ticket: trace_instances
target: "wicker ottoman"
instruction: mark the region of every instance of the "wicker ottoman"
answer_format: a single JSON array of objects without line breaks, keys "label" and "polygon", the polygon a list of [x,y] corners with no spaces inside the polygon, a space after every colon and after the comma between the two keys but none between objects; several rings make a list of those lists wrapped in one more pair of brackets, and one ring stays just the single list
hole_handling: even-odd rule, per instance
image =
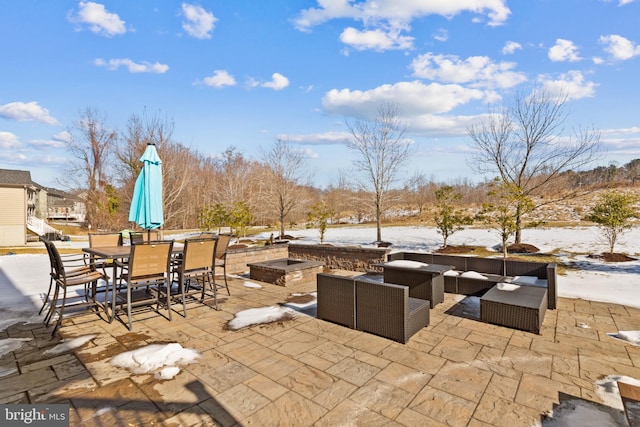
[{"label": "wicker ottoman", "polygon": [[497,284],[484,294],[480,299],[480,312],[481,320],[485,322],[527,331],[539,334],[548,304],[547,289],[543,287],[521,285],[517,286],[509,284]]}]

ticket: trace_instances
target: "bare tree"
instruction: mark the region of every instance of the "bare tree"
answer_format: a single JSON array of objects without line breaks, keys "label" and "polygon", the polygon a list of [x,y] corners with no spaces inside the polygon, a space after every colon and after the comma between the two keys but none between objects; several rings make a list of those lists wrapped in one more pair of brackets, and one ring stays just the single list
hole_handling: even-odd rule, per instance
[{"label": "bare tree", "polygon": [[433,203],[434,199],[434,196],[437,186],[432,177],[430,180],[422,172],[417,172],[409,178],[405,185],[405,189],[407,193],[407,198],[409,202],[417,207],[418,211],[418,217],[422,217],[424,210],[428,203]]},{"label": "bare tree", "polygon": [[253,164],[242,155],[234,146],[229,146],[222,154],[222,158],[215,164],[220,173],[217,183],[217,188],[219,196],[219,201],[229,208],[240,202],[244,202],[253,205],[251,188],[254,176],[252,169]]},{"label": "bare tree", "polygon": [[69,132],[71,136],[67,143],[67,147],[74,159],[71,163],[70,178],[79,190],[84,190],[86,209],[86,223],[97,228],[111,225],[110,218],[120,202],[113,200],[115,193],[109,176],[108,167],[111,154],[118,138],[117,132],[107,127],[105,122],[106,118],[95,109],[86,108],[75,121],[74,126]]},{"label": "bare tree", "polygon": [[[566,107],[567,95],[553,96],[543,90],[536,90],[528,96],[518,92],[512,101],[506,104],[498,111],[494,111],[468,128],[467,133],[471,140],[471,146],[474,152],[468,165],[476,171],[482,173],[495,173],[510,188],[517,192],[520,200],[528,199],[532,196],[544,194],[544,198],[534,208],[578,195],[575,191],[565,194],[550,194],[544,191],[553,182],[561,178],[564,172],[581,168],[599,158],[600,133],[593,129],[577,129],[570,138],[563,137],[563,126],[569,116]],[[517,205],[515,209],[515,243],[521,243],[523,206]]]},{"label": "bare tree", "polygon": [[359,183],[362,189],[371,194],[376,219],[377,241],[381,243],[381,219],[387,208],[387,193],[403,166],[408,160],[412,152],[408,143],[404,138],[407,127],[400,119],[397,105],[386,103],[379,106],[376,117],[371,120],[359,120],[353,123],[347,122],[352,138],[347,141],[347,146],[360,154],[361,158],[355,162],[355,167],[362,175]]},{"label": "bare tree", "polygon": [[305,200],[305,193],[301,187],[304,170],[304,153],[296,149],[281,139],[277,139],[269,152],[263,152],[263,159],[265,167],[265,175],[263,181],[263,201],[266,206],[270,206],[277,214],[280,225],[280,237],[284,236],[286,218],[295,208],[303,204]]}]

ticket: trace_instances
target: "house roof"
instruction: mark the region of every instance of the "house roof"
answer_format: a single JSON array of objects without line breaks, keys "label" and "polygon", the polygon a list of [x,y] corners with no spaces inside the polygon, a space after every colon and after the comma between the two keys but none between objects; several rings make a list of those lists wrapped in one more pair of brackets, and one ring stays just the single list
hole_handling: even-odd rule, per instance
[{"label": "house roof", "polygon": [[4,184],[7,185],[34,185],[34,183],[31,179],[30,171],[15,170],[5,169],[0,169],[0,185]]}]

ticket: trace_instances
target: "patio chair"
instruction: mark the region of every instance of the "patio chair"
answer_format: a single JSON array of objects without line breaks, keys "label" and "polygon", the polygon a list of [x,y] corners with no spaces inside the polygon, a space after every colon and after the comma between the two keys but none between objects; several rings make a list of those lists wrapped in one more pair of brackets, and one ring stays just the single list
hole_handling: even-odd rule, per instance
[{"label": "patio chair", "polygon": [[186,306],[186,298],[197,293],[200,293],[200,301],[203,302],[206,294],[207,286],[212,289],[216,310],[218,309],[217,292],[213,277],[213,269],[215,249],[217,244],[217,240],[212,238],[193,238],[185,240],[182,257],[172,263],[173,267],[172,272],[178,283],[179,290],[183,307],[183,313],[185,318],[187,317]]},{"label": "patio chair", "polygon": [[352,277],[335,275],[324,273],[318,273],[316,277],[317,283],[317,318],[339,324],[354,329],[356,326],[356,311],[355,304],[356,296],[355,279]]},{"label": "patio chair", "polygon": [[394,340],[405,344],[410,337],[429,324],[430,318],[430,301],[421,299],[409,297],[409,286],[360,280],[356,280],[356,329]]},{"label": "patio chair", "polygon": [[[39,240],[44,244],[48,254],[50,263],[50,281],[47,293],[38,314],[41,315],[48,303],[51,303],[51,294],[54,289],[55,282],[58,277],[58,273],[55,267],[55,261],[51,249],[47,244],[51,242],[40,235]],[[83,263],[74,268],[69,268],[66,275],[79,274],[90,270],[90,268],[84,261]],[[60,254],[58,253],[63,262],[66,259],[71,260],[80,256],[77,254]],[[49,315],[48,311],[44,320],[46,324]]]},{"label": "patio chair", "polygon": [[219,234],[217,238],[217,243],[215,252],[214,273],[214,285],[218,288],[222,288],[222,285],[218,285],[215,281],[215,268],[223,267],[224,282],[227,292],[230,297],[230,291],[228,286],[227,277],[226,264],[227,252],[230,241],[232,236],[228,234]]},{"label": "patio chair", "polygon": [[160,234],[158,230],[146,230],[142,232],[129,232],[129,236],[131,244],[144,242],[149,241],[156,241],[160,240]]},{"label": "patio chair", "polygon": [[[127,282],[121,286],[126,289],[126,301],[121,293],[117,295],[120,311],[124,311],[125,305],[128,319],[128,329],[132,331],[132,307],[157,304],[155,311],[159,313],[161,303],[167,307],[169,320],[171,320],[170,287],[171,287],[170,264],[173,241],[151,241],[132,244],[128,261],[121,266],[125,267],[121,279]],[[134,292],[143,298],[134,300]],[[166,299],[161,302],[161,298]]]},{"label": "patio chair", "polygon": [[[97,281],[101,279],[106,280],[105,275],[95,269],[93,265],[85,266],[85,258],[82,254],[74,257],[62,257],[56,247],[52,242],[45,240],[45,244],[50,255],[50,260],[52,264],[52,268],[55,272],[55,291],[50,306],[48,315],[46,316],[45,323],[48,326],[55,313],[59,315],[52,333],[53,337],[60,326],[64,317],[65,309],[80,307],[99,307],[96,298]],[[68,303],[67,298],[68,296],[67,289],[81,286],[84,288],[83,297],[85,301],[73,301]],[[59,303],[60,292],[62,289],[62,301]],[[87,292],[89,284],[91,289]]]},{"label": "patio chair", "polygon": [[[119,233],[88,233],[89,241],[89,247],[101,247],[122,246],[123,242],[122,235]],[[93,257],[90,257],[90,261],[98,268],[102,268],[105,275],[107,275],[106,270],[107,267],[112,267],[113,260],[97,260]]]}]

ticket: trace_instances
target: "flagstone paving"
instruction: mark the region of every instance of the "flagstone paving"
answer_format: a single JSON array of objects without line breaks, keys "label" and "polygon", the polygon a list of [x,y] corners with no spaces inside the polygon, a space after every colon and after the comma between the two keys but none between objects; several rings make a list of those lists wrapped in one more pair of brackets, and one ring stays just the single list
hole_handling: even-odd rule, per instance
[{"label": "flagstone paving", "polygon": [[[16,324],[2,333],[0,338],[30,338],[19,349],[0,357],[0,403],[70,403],[72,425],[94,426],[145,425],[187,426],[334,426],[338,425],[459,426],[532,426],[563,399],[576,398],[602,403],[594,388],[594,381],[609,375],[623,375],[640,379],[640,349],[606,335],[621,330],[640,330],[640,310],[620,305],[560,298],[557,310],[548,310],[540,335],[482,323],[461,309],[460,296],[446,294],[445,302],[431,311],[431,323],[405,345],[303,315],[287,320],[230,331],[225,324],[241,310],[286,302],[293,292],[315,292],[315,283],[299,285],[294,290],[263,283],[260,289],[243,286],[245,278],[230,279],[231,296],[222,295],[219,311],[194,303],[189,306],[187,319],[174,311],[172,322],[152,311],[136,314],[133,333],[120,322],[107,323],[91,312],[65,321],[56,338],[50,339],[50,330],[39,324]],[[177,342],[202,354],[197,362],[181,367],[180,373],[171,380],[156,379],[153,374],[135,374],[111,364],[111,356],[151,344]],[[95,337],[79,348],[58,354],[46,353],[62,340],[88,335]]]}]

